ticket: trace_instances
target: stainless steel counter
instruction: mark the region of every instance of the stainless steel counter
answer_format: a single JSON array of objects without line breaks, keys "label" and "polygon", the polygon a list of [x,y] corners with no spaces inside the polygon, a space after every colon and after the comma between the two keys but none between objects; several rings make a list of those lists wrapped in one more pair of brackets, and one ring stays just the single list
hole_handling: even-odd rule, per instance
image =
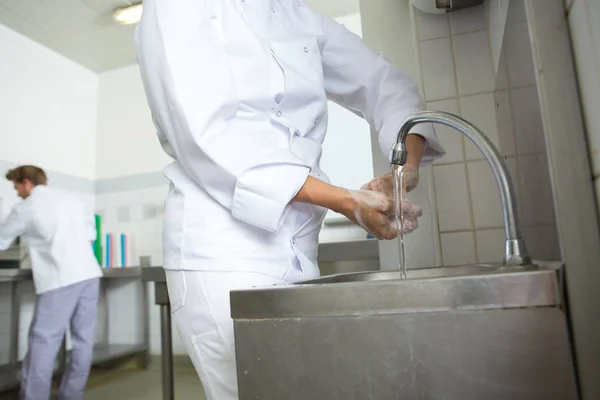
[{"label": "stainless steel counter", "polygon": [[0,283],[19,282],[19,281],[32,280],[32,272],[30,269],[10,268],[0,268]]},{"label": "stainless steel counter", "polygon": [[[142,267],[128,267],[126,268],[102,268],[103,279],[117,279],[140,278],[142,271]],[[31,269],[17,268],[0,268],[0,282],[16,282],[29,280],[33,279]]]},{"label": "stainless steel counter", "polygon": [[399,272],[393,271],[337,275],[295,285],[231,292],[231,306],[234,320],[240,400],[260,399],[265,400],[345,399],[460,400],[576,400],[577,394],[574,367],[564,306],[560,265],[547,263],[542,267],[503,267],[499,265],[477,265],[409,270],[408,280],[401,280]]}]

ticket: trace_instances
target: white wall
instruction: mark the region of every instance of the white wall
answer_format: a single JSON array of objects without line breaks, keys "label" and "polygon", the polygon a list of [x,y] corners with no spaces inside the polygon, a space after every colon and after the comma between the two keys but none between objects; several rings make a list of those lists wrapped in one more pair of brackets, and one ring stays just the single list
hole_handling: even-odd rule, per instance
[{"label": "white wall", "polygon": [[0,107],[1,111],[0,132],[0,159],[18,164],[27,163],[37,164],[46,169],[83,178],[93,179],[95,175],[95,146],[97,103],[97,75],[50,50],[5,27],[0,24]]},{"label": "white wall", "polygon": [[568,18],[579,83],[580,93],[587,133],[597,199],[600,198],[600,77],[600,2],[596,0],[566,0],[569,9]]},{"label": "white wall", "polygon": [[157,138],[146,99],[138,66],[134,65],[99,75],[98,116],[96,151],[96,179],[102,179],[120,177],[151,172],[158,172],[171,161],[162,149]]}]

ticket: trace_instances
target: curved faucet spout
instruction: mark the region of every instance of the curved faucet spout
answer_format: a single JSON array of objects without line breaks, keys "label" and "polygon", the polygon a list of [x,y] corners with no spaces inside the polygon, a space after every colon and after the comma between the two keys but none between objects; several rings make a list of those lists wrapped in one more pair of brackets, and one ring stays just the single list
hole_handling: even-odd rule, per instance
[{"label": "curved faucet spout", "polygon": [[504,220],[506,240],[504,263],[507,265],[516,266],[530,265],[531,261],[527,253],[525,244],[520,234],[516,200],[514,188],[504,160],[495,146],[480,130],[465,120],[455,115],[449,113],[436,111],[426,111],[413,114],[403,122],[390,155],[391,163],[402,166],[406,163],[407,153],[405,143],[409,132],[417,125],[425,123],[436,123],[451,127],[468,137],[484,155],[492,170],[500,192]]}]

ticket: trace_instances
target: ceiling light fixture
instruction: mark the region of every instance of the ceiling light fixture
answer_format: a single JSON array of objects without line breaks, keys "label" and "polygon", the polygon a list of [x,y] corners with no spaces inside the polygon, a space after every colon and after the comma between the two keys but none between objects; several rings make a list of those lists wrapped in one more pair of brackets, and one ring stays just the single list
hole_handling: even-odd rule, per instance
[{"label": "ceiling light fixture", "polygon": [[118,23],[124,25],[130,25],[138,23],[140,21],[142,13],[142,3],[120,9],[115,11],[113,15],[113,19]]}]

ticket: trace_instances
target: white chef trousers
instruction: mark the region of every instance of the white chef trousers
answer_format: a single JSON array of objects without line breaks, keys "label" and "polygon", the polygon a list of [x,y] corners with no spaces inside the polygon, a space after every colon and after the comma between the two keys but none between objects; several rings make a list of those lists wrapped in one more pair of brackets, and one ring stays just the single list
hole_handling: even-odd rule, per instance
[{"label": "white chef trousers", "polygon": [[257,287],[289,284],[288,276],[284,279],[253,272],[218,272],[166,270],[166,279],[174,321],[189,355],[200,378],[208,400],[238,400],[238,395],[233,322],[230,312],[230,291]]}]

